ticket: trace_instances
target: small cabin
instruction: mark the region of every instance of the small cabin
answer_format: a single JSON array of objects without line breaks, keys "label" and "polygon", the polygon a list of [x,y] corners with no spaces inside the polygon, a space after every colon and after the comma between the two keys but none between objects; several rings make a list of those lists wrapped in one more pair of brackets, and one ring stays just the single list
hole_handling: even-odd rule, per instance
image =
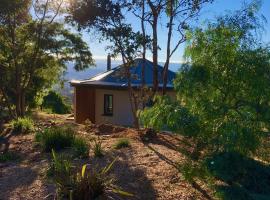
[{"label": "small cabin", "polygon": [[[71,84],[74,88],[74,107],[75,121],[78,123],[82,123],[87,119],[96,124],[107,123],[125,126],[132,126],[133,122],[133,118],[129,96],[127,83],[127,79],[124,75],[124,66],[121,65],[112,69],[110,67],[110,61],[108,61],[107,71],[97,75],[87,80],[71,81]],[[134,90],[140,90],[142,79],[142,67],[145,66],[145,85],[150,88],[153,87],[153,63],[146,59],[144,64],[142,59],[139,58],[134,60],[134,64],[130,68],[131,77],[132,77],[131,83]],[[175,96],[175,93],[173,89],[173,81],[176,75],[173,71],[168,71],[167,93],[171,96]],[[162,67],[158,66],[159,88],[161,91],[162,85]]]}]

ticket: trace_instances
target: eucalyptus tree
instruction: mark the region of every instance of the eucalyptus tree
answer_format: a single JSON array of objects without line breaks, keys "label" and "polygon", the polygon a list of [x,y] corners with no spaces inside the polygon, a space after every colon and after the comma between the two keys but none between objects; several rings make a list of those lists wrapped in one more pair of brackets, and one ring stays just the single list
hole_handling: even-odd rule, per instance
[{"label": "eucalyptus tree", "polygon": [[[234,14],[228,15],[218,18],[216,22],[209,22],[207,26],[203,29],[196,29],[189,34],[185,55],[187,63],[179,72],[175,81],[175,88],[178,94],[177,102],[166,100],[168,99],[158,99],[158,103],[153,108],[147,109],[141,114],[142,119],[146,126],[161,128],[169,128],[174,131],[195,137],[200,142],[205,144],[210,153],[217,152],[229,152],[233,151],[243,154],[247,154],[254,153],[262,140],[266,138],[270,125],[270,111],[269,107],[270,103],[270,88],[269,84],[270,78],[270,53],[269,46],[263,45],[259,37],[256,36],[262,25],[261,21],[257,16],[258,4],[253,3]],[[196,130],[192,129],[197,126]]]},{"label": "eucalyptus tree", "polygon": [[0,4],[0,86],[1,94],[4,98],[11,115],[15,117],[23,116],[26,110],[33,101],[37,94],[50,87],[59,80],[59,77],[66,67],[65,64],[68,61],[75,61],[75,70],[81,70],[86,68],[93,63],[92,56],[86,43],[82,41],[81,36],[70,32],[64,25],[57,20],[63,6],[64,1],[42,0],[33,1],[29,0],[3,0]]},{"label": "eucalyptus tree", "polygon": [[[171,58],[181,44],[185,42],[187,37],[186,36],[188,31],[193,24],[194,26],[194,20],[198,17],[200,12],[204,5],[208,3],[211,3],[215,0],[165,0],[165,11],[168,18],[167,25],[166,25],[168,30],[167,34],[166,58],[163,70],[163,87],[162,91],[163,95],[166,94],[167,82],[168,71]],[[172,39],[176,38],[173,45]]]},{"label": "eucalyptus tree", "polygon": [[[195,19],[199,16],[201,10],[207,3],[211,3],[215,0],[129,0],[122,0],[125,2],[129,2],[129,8],[133,13],[141,22],[141,31],[144,37],[148,37],[148,33],[146,31],[149,26],[151,30],[151,46],[153,66],[153,89],[154,93],[158,90],[159,84],[158,69],[159,51],[163,51],[165,56],[165,62],[162,76],[163,88],[163,94],[166,94],[167,77],[170,60],[181,44],[183,44],[186,40],[186,33],[194,24]],[[166,34],[167,36],[166,47],[162,50],[159,45],[160,43],[160,37],[159,30],[160,26],[166,27]],[[145,57],[146,47],[142,52],[142,56]]]}]

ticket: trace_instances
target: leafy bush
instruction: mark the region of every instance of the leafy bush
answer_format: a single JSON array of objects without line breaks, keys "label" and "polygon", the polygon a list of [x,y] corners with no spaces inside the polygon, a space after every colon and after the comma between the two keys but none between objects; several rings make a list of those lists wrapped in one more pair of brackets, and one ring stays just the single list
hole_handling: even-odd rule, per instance
[{"label": "leafy bush", "polygon": [[31,131],[33,131],[34,127],[34,123],[33,120],[27,117],[23,117],[25,118],[19,118],[11,121],[11,124],[14,132],[17,133],[27,133]]},{"label": "leafy bush", "polygon": [[85,158],[89,156],[89,146],[86,141],[82,138],[78,138],[78,137],[74,139],[72,147],[74,151],[75,156],[82,158]]},{"label": "leafy bush", "polygon": [[72,147],[75,137],[74,131],[72,128],[68,127],[52,127],[46,129],[42,132],[40,132],[36,134],[36,138],[37,142],[39,142],[41,146],[44,151],[49,152],[53,149],[57,151],[61,150],[68,147]]},{"label": "leafy bush", "polygon": [[114,145],[114,148],[117,149],[126,148],[124,147],[129,147],[130,145],[130,141],[129,140],[125,138],[123,138],[119,139]]},{"label": "leafy bush", "polygon": [[162,130],[167,129],[187,135],[195,135],[199,133],[199,123],[198,118],[191,114],[185,107],[181,106],[178,102],[174,101],[168,96],[155,96],[154,100],[154,104],[151,108],[147,108],[142,111],[139,111],[140,120],[143,125],[148,128],[153,128],[156,130]]},{"label": "leafy bush", "polygon": [[18,155],[13,152],[2,152],[4,153],[0,153],[0,163],[4,162],[17,160],[19,157]]},{"label": "leafy bush", "polygon": [[114,184],[114,180],[109,173],[114,164],[116,159],[104,168],[98,169],[94,167],[89,168],[86,164],[82,166],[81,170],[77,170],[74,166],[72,166],[70,161],[62,156],[57,155],[53,150],[52,152],[53,156],[53,160],[51,165],[50,172],[52,175],[57,187],[57,199],[71,199],[75,200],[88,199],[96,199],[106,193],[108,194],[110,192],[122,195],[128,196],[132,196],[132,194],[123,191],[117,188]]},{"label": "leafy bush", "polygon": [[42,108],[49,109],[54,113],[61,114],[66,114],[71,112],[71,106],[66,103],[62,96],[54,91],[50,91],[48,95],[43,98]]},{"label": "leafy bush", "polygon": [[103,157],[104,156],[102,147],[102,143],[101,140],[94,140],[94,144],[93,149],[95,158],[96,157]]}]

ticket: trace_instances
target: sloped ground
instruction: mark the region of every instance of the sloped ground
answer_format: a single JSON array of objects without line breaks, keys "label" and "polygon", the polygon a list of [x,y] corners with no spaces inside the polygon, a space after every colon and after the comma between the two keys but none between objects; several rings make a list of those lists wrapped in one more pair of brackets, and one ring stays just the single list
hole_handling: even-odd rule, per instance
[{"label": "sloped ground", "polygon": [[[131,129],[102,125],[104,126],[93,126],[87,131],[84,126],[79,126],[65,120],[67,116],[47,115],[43,114],[36,117],[41,127],[46,126],[50,126],[51,120],[56,121],[56,125],[63,124],[70,124],[77,128],[79,134],[86,138],[90,142],[94,138],[98,137],[102,141],[102,145],[106,155],[102,158],[94,158],[91,149],[89,159],[79,160],[78,163],[88,163],[94,166],[103,166],[110,162],[117,156],[117,160],[112,171],[117,183],[123,190],[135,195],[131,198],[124,198],[122,199],[163,200],[176,200],[207,199],[207,197],[182,179],[181,173],[177,169],[177,163],[182,162],[185,158],[178,150],[181,146],[182,137],[166,133],[160,133],[148,143],[142,142],[140,132]],[[19,160],[2,164],[0,162],[0,199],[53,199],[54,186],[46,180],[45,176],[48,165],[48,155],[41,153],[34,143],[34,135],[24,135],[12,136],[8,134],[5,137],[10,150],[18,153],[20,157]],[[123,137],[128,138],[131,142],[131,147],[116,150],[112,147],[118,139]],[[4,145],[3,141],[1,149]]]},{"label": "sloped ground", "polygon": [[33,147],[33,135],[26,135],[24,136],[13,136],[9,138],[9,151],[14,152],[18,155],[18,159],[16,161],[4,163],[0,164],[0,199],[36,199],[42,199],[52,192],[53,192],[53,185],[47,183],[44,178],[44,174],[46,169],[48,165],[48,161],[38,150]]}]

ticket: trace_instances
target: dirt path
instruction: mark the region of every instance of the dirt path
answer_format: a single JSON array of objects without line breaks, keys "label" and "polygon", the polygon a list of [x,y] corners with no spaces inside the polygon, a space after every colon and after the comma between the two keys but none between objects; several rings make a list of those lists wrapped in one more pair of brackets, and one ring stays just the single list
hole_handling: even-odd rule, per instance
[{"label": "dirt path", "polygon": [[[130,133],[122,133],[118,136],[114,135],[105,137],[102,137],[103,145],[107,152],[107,156],[99,160],[95,159],[91,162],[103,162],[100,160],[105,160],[111,157],[111,158],[118,157],[118,162],[115,163],[113,174],[115,174],[119,185],[125,190],[134,194],[136,196],[132,199],[138,199],[149,200],[153,199],[162,200],[177,200],[206,199],[202,194],[195,189],[183,179],[177,168],[177,163],[182,161],[183,157],[178,150],[179,138],[172,135],[164,134],[159,134],[158,137],[147,144],[144,143],[136,137],[136,132],[132,137]],[[112,146],[118,139],[118,137],[121,137],[128,134],[131,141],[131,147],[118,150],[112,150]]]},{"label": "dirt path", "polygon": [[19,156],[18,160],[4,163],[0,163],[0,199],[17,199],[43,199],[49,194],[54,191],[53,185],[49,184],[44,181],[44,174],[48,165],[48,161],[39,151],[39,150],[33,147],[33,135],[19,135],[15,136],[6,136],[10,138],[8,139],[9,147],[9,151],[15,153]]}]

